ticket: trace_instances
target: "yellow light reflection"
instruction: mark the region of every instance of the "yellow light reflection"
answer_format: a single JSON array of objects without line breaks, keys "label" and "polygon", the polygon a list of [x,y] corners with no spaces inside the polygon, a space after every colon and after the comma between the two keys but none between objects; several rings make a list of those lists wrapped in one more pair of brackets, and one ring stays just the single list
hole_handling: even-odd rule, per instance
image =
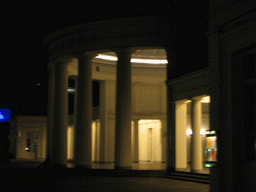
[{"label": "yellow light reflection", "polygon": [[189,129],[186,131],[187,135],[192,135],[193,133],[194,132],[190,129]]},{"label": "yellow light reflection", "polygon": [[207,96],[205,97],[200,101],[203,103],[210,103],[210,96]]},{"label": "yellow light reflection", "polygon": [[[134,63],[139,63],[154,64],[166,64],[169,62],[166,60],[161,60],[157,59],[159,60],[155,59],[154,60],[152,59],[131,59],[131,62]],[[100,54],[99,55],[95,57],[95,58],[107,60],[116,61],[118,60],[117,57],[113,56],[109,56]]]}]

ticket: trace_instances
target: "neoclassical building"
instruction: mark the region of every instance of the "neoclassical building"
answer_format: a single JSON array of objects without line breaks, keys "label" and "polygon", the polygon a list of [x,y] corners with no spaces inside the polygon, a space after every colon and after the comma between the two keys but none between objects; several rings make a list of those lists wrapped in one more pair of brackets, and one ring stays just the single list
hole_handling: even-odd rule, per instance
[{"label": "neoclassical building", "polygon": [[[194,62],[184,59],[186,52],[182,50],[186,45],[191,29],[186,28],[186,19],[190,19],[189,15],[175,15],[175,10],[181,7],[173,3],[160,3],[138,8],[135,3],[127,8],[128,4],[114,6],[110,2],[100,17],[98,6],[104,6],[100,4],[89,5],[75,10],[83,10],[81,15],[76,15],[78,19],[84,18],[80,23],[68,23],[68,11],[56,18],[52,25],[51,31],[43,40],[43,44],[47,49],[49,60],[49,94],[47,124],[47,154],[49,159],[55,163],[67,165],[67,141],[68,129],[67,96],[68,78],[74,75],[77,79],[74,124],[74,163],[77,167],[82,166],[91,169],[92,159],[92,140],[92,101],[92,79],[100,81],[99,134],[99,142],[100,150],[94,158],[101,162],[115,162],[115,169],[131,169],[132,162],[138,158],[140,149],[137,145],[140,136],[137,132],[141,120],[155,120],[159,120],[161,124],[160,139],[161,147],[154,150],[160,153],[154,157],[166,162],[168,172],[187,168],[189,163],[192,171],[196,172],[204,167],[204,152],[208,155],[206,161],[211,162],[210,175],[210,185],[211,191],[255,191],[256,158],[255,134],[255,79],[256,75],[255,60],[256,41],[255,36],[256,5],[254,1],[223,1],[216,0],[208,2],[205,8],[209,10],[207,17],[209,27],[204,31],[208,41],[208,60],[207,69],[202,68],[200,57],[195,57]],[[160,63],[141,64],[146,60],[167,60],[166,67],[161,68]],[[196,44],[197,36],[192,36],[190,41]],[[152,126],[146,128],[148,133],[153,132]],[[166,74],[161,77],[162,69],[166,69]],[[196,19],[192,23],[196,26],[200,19]],[[108,61],[114,56],[115,64]],[[204,142],[205,132],[207,134],[206,145]],[[112,76],[107,74],[112,70]]]}]

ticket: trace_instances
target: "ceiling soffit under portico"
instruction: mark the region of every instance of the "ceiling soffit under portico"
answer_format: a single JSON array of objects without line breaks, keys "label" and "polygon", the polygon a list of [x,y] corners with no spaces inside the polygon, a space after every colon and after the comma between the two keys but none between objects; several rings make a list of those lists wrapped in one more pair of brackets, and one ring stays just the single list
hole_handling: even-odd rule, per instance
[{"label": "ceiling soffit under portico", "polygon": [[[166,64],[152,64],[136,63],[132,63],[132,71],[133,75],[132,80],[138,82],[148,82],[155,83],[164,82],[166,79]],[[116,76],[116,65],[117,61],[103,59],[95,58],[92,60],[93,68],[93,79],[104,80],[115,80]],[[132,60],[133,58],[140,59],[166,60],[166,53],[164,49],[142,49],[144,50],[139,50],[135,51],[132,55]],[[77,69],[77,60],[75,57],[69,65],[69,76],[74,75],[76,76],[78,74]],[[104,53],[99,53],[106,56],[116,57],[116,54],[113,52],[106,52]],[[97,66],[99,70],[98,72],[97,70]]]}]

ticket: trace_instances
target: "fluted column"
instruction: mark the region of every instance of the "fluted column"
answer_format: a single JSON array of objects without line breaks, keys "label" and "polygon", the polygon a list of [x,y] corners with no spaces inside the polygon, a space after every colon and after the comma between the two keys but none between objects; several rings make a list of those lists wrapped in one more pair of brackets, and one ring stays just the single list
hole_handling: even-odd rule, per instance
[{"label": "fluted column", "polygon": [[117,73],[116,96],[116,125],[115,146],[115,169],[131,169],[132,165],[131,152],[131,85],[131,65],[130,61],[132,52],[129,48],[122,48],[124,49],[119,49],[116,53],[118,57],[117,68]]},{"label": "fluted column", "polygon": [[175,124],[176,122],[175,139],[176,137],[175,142],[176,142],[175,147],[176,145],[175,153],[176,161],[175,159],[176,167],[174,168],[178,169],[180,168],[184,169],[187,168],[187,137],[186,133],[187,127],[187,105],[186,100],[175,101],[176,107],[175,106],[176,113],[176,117]]},{"label": "fluted column", "polygon": [[55,67],[55,84],[54,89],[55,87],[54,100],[54,116],[53,137],[52,135],[53,141],[53,145],[52,152],[53,162],[56,163],[66,166],[67,162],[67,136],[68,114],[68,94],[67,90],[68,86],[68,60],[59,60],[55,62],[54,61]]},{"label": "fluted column", "polygon": [[200,96],[198,97],[196,97],[192,98],[192,111],[191,115],[192,123],[192,132],[193,130],[192,139],[192,162],[191,171],[193,172],[197,172],[202,169],[203,169],[202,144],[202,138],[200,133],[202,122],[202,107],[201,103],[202,97]]},{"label": "fluted column", "polygon": [[49,63],[49,64],[47,67],[47,68],[49,72],[48,87],[48,91],[47,116],[47,159],[49,162],[52,157],[52,136],[53,130],[54,112],[54,85],[55,81],[54,80],[55,78],[54,65],[53,63]]},{"label": "fluted column", "polygon": [[92,115],[92,60],[95,55],[87,53],[82,53],[77,55],[78,63],[78,76],[77,99],[77,108],[76,118],[75,141],[75,155],[74,160],[76,167],[81,166],[85,168],[91,168],[92,161],[91,154],[91,137]]},{"label": "fluted column", "polygon": [[139,134],[138,121],[140,121],[136,119],[135,121],[134,119],[134,124],[133,139],[133,163],[138,163],[139,161],[139,152],[138,154],[139,150],[138,149],[139,145],[138,140]]}]

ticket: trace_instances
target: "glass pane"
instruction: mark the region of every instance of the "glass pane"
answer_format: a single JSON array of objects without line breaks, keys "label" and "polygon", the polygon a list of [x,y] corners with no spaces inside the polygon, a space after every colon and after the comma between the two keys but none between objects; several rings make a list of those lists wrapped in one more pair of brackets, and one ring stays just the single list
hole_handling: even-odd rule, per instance
[{"label": "glass pane", "polygon": [[217,153],[218,149],[217,151],[217,137],[215,136],[210,136],[212,137],[207,137],[207,144],[205,154],[206,152],[206,161],[216,161]]}]

